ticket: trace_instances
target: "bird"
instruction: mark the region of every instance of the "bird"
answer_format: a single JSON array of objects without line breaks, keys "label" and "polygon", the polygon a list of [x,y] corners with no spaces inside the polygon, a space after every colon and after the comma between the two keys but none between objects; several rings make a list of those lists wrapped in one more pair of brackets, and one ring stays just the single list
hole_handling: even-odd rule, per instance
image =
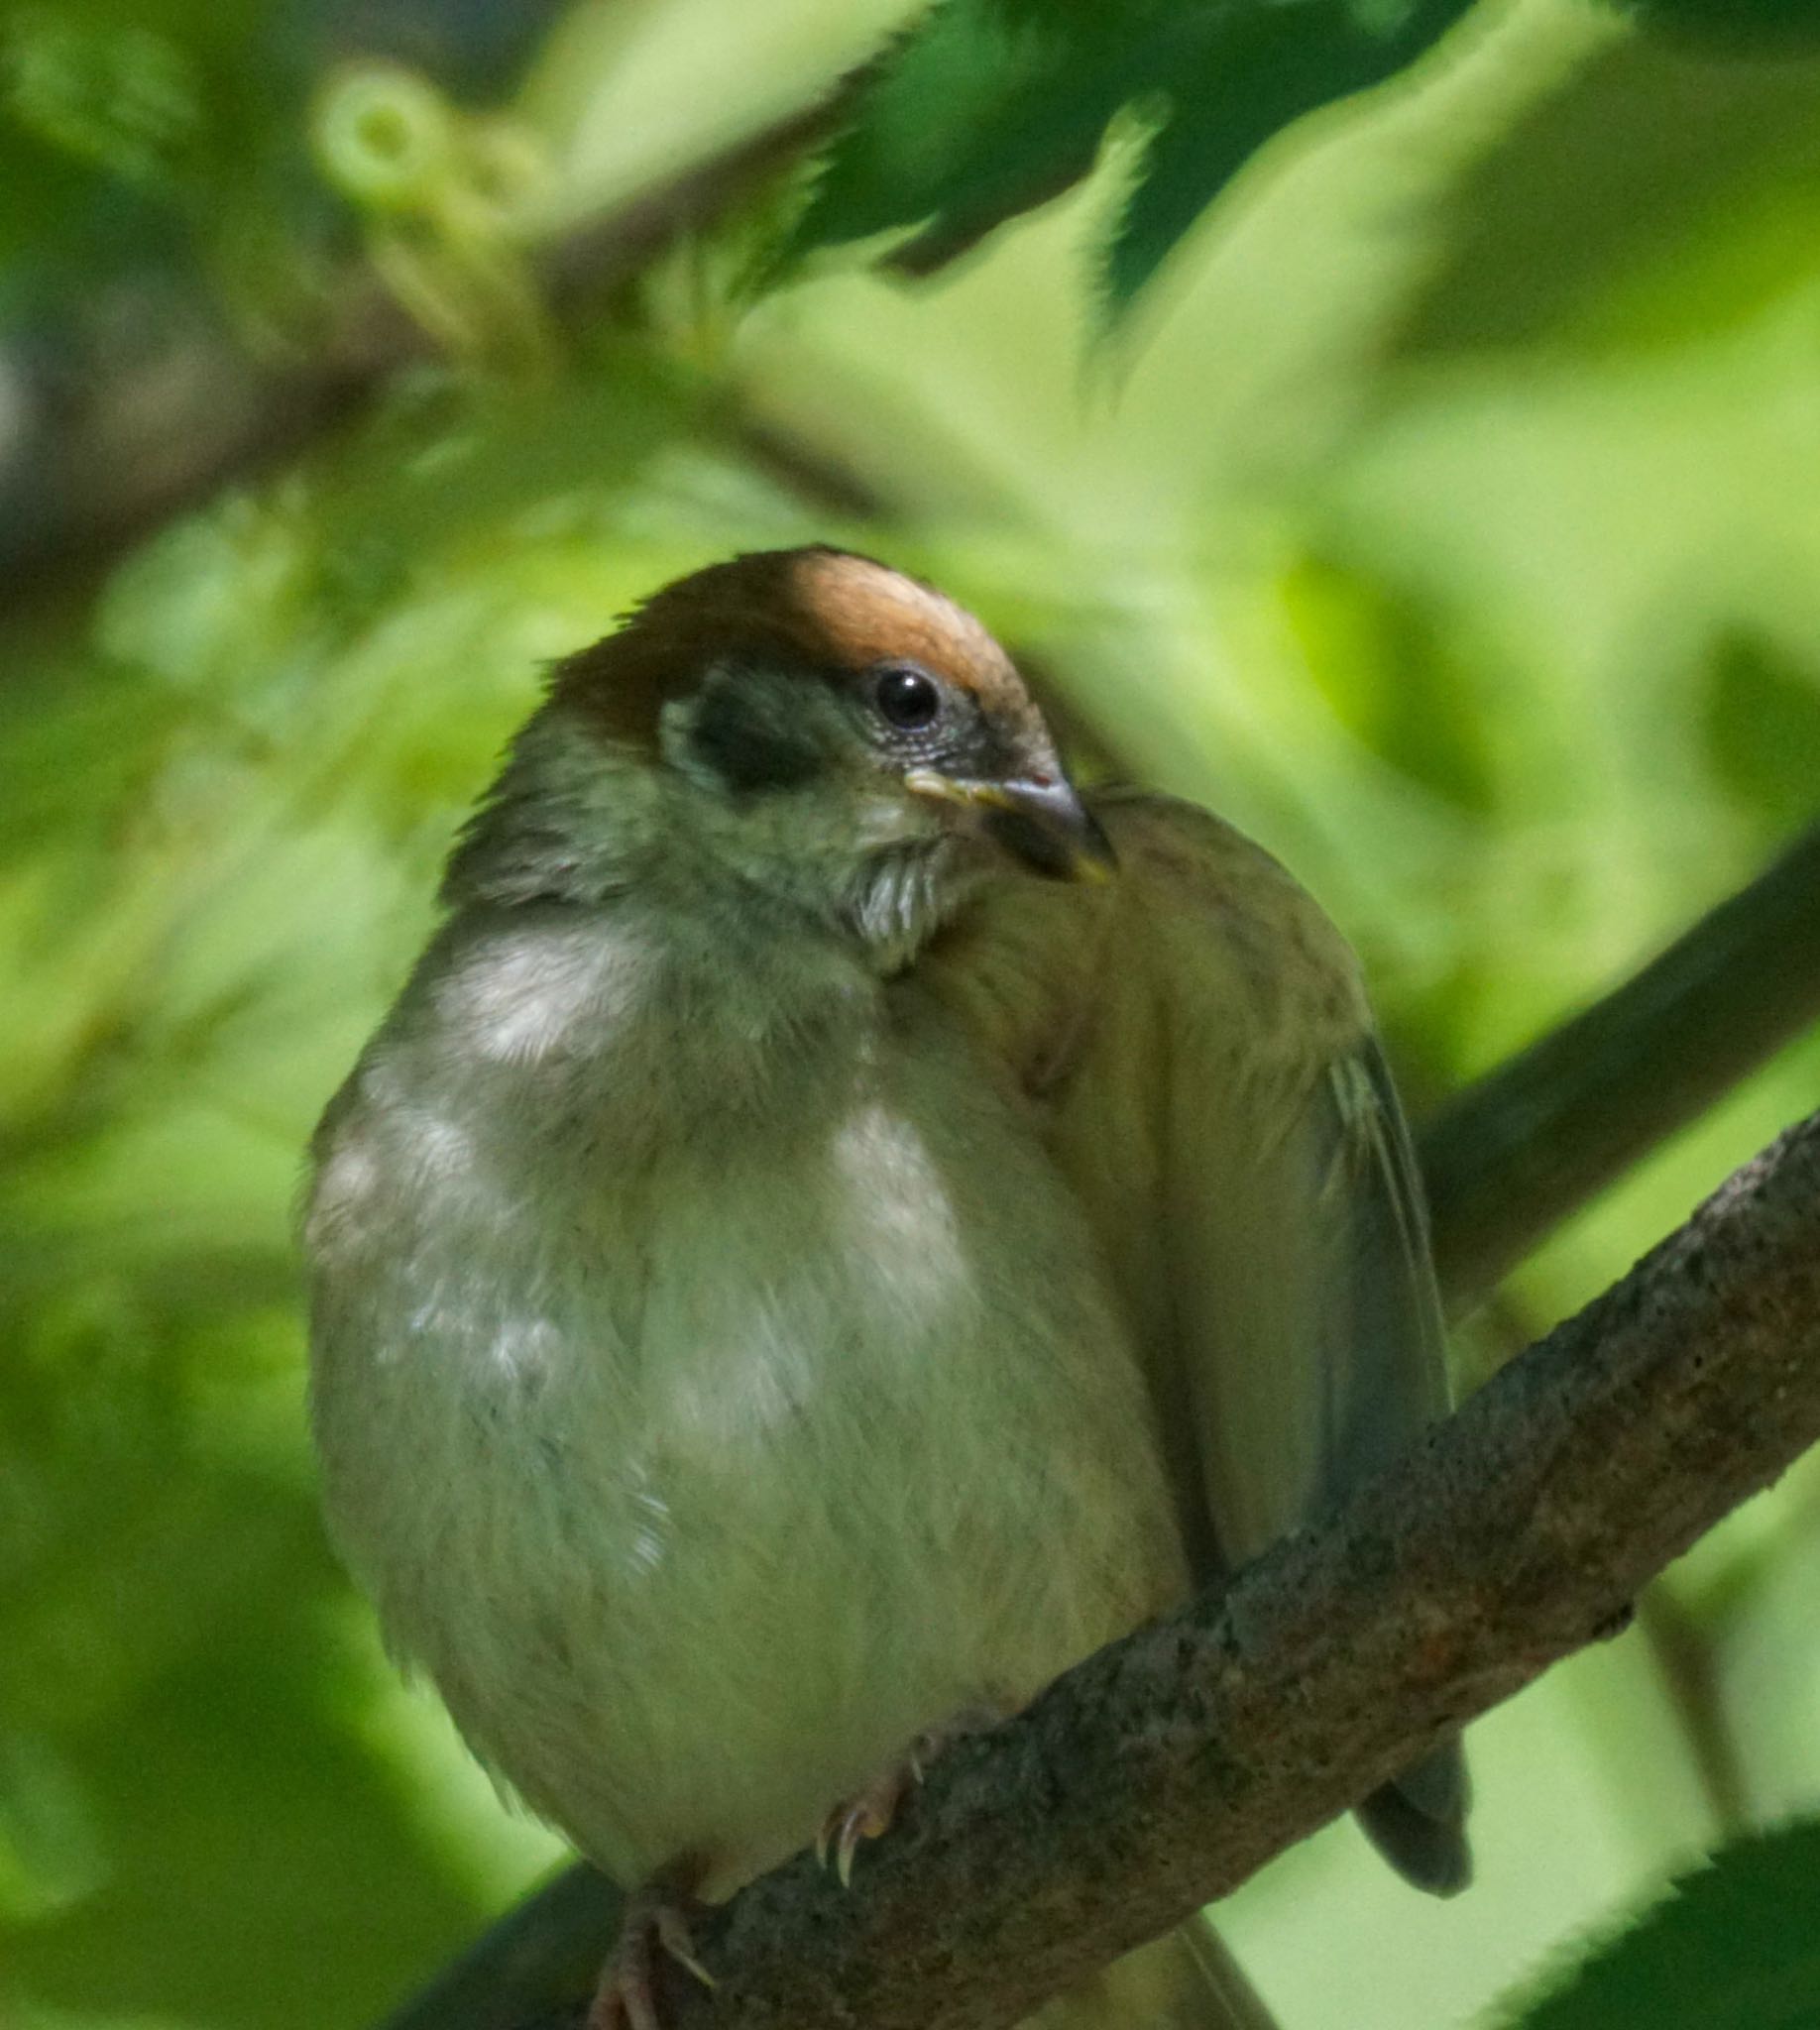
[{"label": "bird", "polygon": [[[945,1741],[1021,1707],[1074,1662],[1233,1572],[1391,1461],[1448,1406],[1443,1336],[1420,1175],[1354,954],[1323,912],[1268,852],[1196,805],[1124,788],[1080,789],[1028,685],[982,622],[938,590],[869,556],[818,545],[721,560],[657,591],[603,638],[562,660],[447,859],[439,927],[315,1132],[301,1232],[310,1309],[310,1407],[330,1529],[401,1661],[427,1678],[494,1776],[628,1892],[625,1932],[594,1998],[593,2030],[658,2030],[658,1968],[666,1955],[703,1975],[688,1917],[818,1839],[846,1876]],[[1258,2030],[1269,2011],[1205,1929],[1176,1933],[1030,2019],[1045,2030]],[[1361,1803],[1366,1835],[1416,1886],[1449,1895],[1469,1878],[1465,1763],[1454,1740]]]}]

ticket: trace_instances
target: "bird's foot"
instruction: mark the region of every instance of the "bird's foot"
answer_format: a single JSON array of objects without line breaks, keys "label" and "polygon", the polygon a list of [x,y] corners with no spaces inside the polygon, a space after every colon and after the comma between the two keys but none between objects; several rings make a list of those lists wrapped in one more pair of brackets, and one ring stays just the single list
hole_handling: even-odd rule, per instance
[{"label": "bird's foot", "polygon": [[690,1914],[697,1906],[688,1889],[695,1876],[692,1869],[687,1879],[675,1872],[658,1875],[628,1896],[618,1943],[605,1965],[587,2019],[586,2030],[663,2030],[656,2002],[656,1977],[660,1954],[674,1961],[710,1989],[718,1983],[698,1958],[690,1927]]},{"label": "bird's foot", "polygon": [[927,1766],[945,1749],[962,1737],[986,1731],[1008,1717],[1013,1708],[1007,1703],[982,1701],[961,1709],[941,1723],[918,1734],[901,1756],[888,1765],[858,1792],[838,1802],[823,1821],[815,1842],[816,1859],[826,1867],[831,1858],[842,1886],[850,1886],[854,1855],[861,1841],[879,1838],[889,1829],[905,1797],[923,1781]]}]

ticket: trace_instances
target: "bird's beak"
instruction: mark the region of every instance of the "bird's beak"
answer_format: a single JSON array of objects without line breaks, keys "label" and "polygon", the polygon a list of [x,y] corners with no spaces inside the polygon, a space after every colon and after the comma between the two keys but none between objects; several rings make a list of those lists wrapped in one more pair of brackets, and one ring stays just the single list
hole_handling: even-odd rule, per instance
[{"label": "bird's beak", "polygon": [[984,832],[1034,871],[1056,878],[1093,882],[1111,880],[1117,864],[1113,846],[1071,784],[1064,780],[971,780],[947,776],[935,770],[917,769],[904,776],[905,784],[913,793],[967,807],[978,812]]}]

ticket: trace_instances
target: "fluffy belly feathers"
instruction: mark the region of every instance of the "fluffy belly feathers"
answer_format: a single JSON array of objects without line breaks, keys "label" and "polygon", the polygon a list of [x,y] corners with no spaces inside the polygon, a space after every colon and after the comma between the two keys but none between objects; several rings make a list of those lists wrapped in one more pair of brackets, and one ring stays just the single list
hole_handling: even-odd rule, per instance
[{"label": "fluffy belly feathers", "polygon": [[[580,1169],[555,1194],[490,1169],[486,1134],[468,1123],[461,1159],[441,1176],[351,1106],[325,1152],[313,1222],[332,1230],[318,1277],[315,1405],[337,1536],[376,1597],[393,1645],[432,1676],[473,1748],[530,1803],[626,1883],[689,1854],[717,1896],[806,1842],[832,1803],[869,1779],[922,1729],[986,1696],[1014,1703],[1180,1592],[1185,1579],[1148,1407],[1097,1262],[1081,1215],[1027,1133],[996,1100],[942,1076],[843,1105],[805,1136],[788,1174],[728,1146],[604,1184]],[[980,1133],[1002,1154],[989,1168],[966,1158]]]}]

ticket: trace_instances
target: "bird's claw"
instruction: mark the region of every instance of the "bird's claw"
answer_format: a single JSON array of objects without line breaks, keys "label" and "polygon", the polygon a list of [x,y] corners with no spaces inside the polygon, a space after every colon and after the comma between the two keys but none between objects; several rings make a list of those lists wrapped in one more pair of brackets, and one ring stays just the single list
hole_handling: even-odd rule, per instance
[{"label": "bird's claw", "polygon": [[718,1980],[700,1960],[686,1914],[676,1905],[667,1902],[658,1908],[652,1921],[657,1940],[667,1956],[686,1971],[701,1984],[711,1990],[718,1988]]},{"label": "bird's claw", "polygon": [[958,1738],[996,1726],[1011,1709],[1006,1703],[983,1701],[960,1710],[946,1721],[917,1735],[899,1759],[858,1792],[838,1802],[821,1824],[813,1846],[819,1865],[827,1868],[832,1853],[835,1871],[843,1888],[850,1887],[855,1854],[861,1841],[879,1838],[889,1829],[904,1798],[924,1781],[929,1763]]},{"label": "bird's claw", "polygon": [[814,1846],[818,1863],[826,1867],[833,1852],[835,1872],[843,1887],[851,1886],[853,1857],[861,1840],[878,1838],[891,1826],[898,1803],[913,1782],[921,1782],[921,1768],[912,1756],[903,1765],[881,1777],[855,1798],[839,1804],[819,1828]]},{"label": "bird's claw", "polygon": [[710,1990],[719,1984],[698,1956],[685,1904],[672,1884],[651,1883],[628,1898],[618,1946],[606,1966],[588,2015],[586,2030],[664,2030],[655,1997],[656,1957],[659,1950]]}]

